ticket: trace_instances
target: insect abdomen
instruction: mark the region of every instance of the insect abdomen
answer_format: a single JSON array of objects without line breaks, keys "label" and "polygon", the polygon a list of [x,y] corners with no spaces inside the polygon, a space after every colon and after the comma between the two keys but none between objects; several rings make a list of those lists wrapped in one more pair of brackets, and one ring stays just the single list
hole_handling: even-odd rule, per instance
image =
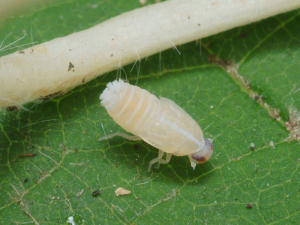
[{"label": "insect abdomen", "polygon": [[141,128],[145,126],[149,121],[152,116],[153,116],[158,105],[159,101],[156,97],[147,91],[136,86],[131,85],[120,80],[119,81],[115,80],[107,85],[107,87],[104,92],[100,95],[101,103],[107,110],[108,114],[113,118],[115,122],[127,131],[139,136]]},{"label": "insect abdomen", "polygon": [[106,88],[100,97],[102,105],[107,109],[108,113],[114,120],[118,124],[126,130],[140,137],[145,141],[157,148],[167,153],[171,153],[178,156],[191,154],[203,148],[204,144],[203,133],[199,126],[185,111],[172,101],[163,97],[159,100],[153,95],[147,91],[119,80],[108,84]]}]

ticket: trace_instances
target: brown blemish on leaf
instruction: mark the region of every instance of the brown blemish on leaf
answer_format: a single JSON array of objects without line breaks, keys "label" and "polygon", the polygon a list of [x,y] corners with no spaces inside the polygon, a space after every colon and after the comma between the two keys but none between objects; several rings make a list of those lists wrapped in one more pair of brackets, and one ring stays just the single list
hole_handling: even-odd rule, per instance
[{"label": "brown blemish on leaf", "polygon": [[208,55],[208,60],[209,64],[214,64],[212,63],[216,64],[220,65],[220,66],[225,68],[229,66],[233,66],[233,61],[231,60],[223,60],[217,57],[215,56],[217,55],[212,54],[210,55]]},{"label": "brown blemish on leaf", "polygon": [[280,110],[279,109],[273,108],[272,109],[269,114],[271,117],[277,119],[275,120],[280,120],[280,114],[279,116]]},{"label": "brown blemish on leaf", "polygon": [[244,32],[240,34],[240,38],[245,38],[247,34],[246,30],[245,32]]},{"label": "brown blemish on leaf", "polygon": [[25,52],[23,51],[19,51],[20,54],[25,54]]},{"label": "brown blemish on leaf", "polygon": [[15,106],[8,106],[6,109],[6,111],[19,111],[19,107]]},{"label": "brown blemish on leaf", "polygon": [[100,191],[99,190],[95,190],[93,193],[93,197],[94,196],[100,195]]},{"label": "brown blemish on leaf", "polygon": [[27,153],[29,154],[19,155],[18,158],[29,157],[33,157],[37,155],[34,153]]},{"label": "brown blemish on leaf", "polygon": [[254,207],[253,206],[252,204],[248,204],[247,203],[246,208],[250,209]]},{"label": "brown blemish on leaf", "polygon": [[287,129],[290,133],[289,138],[287,139],[292,140],[297,140],[299,143],[300,139],[300,114],[296,109],[292,108],[290,108],[289,111],[289,121],[285,123],[286,130]]}]

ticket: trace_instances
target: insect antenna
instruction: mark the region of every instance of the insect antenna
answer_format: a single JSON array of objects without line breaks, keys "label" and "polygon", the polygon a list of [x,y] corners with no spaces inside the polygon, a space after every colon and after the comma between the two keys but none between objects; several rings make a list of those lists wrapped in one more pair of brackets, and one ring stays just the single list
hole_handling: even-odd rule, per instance
[{"label": "insect antenna", "polygon": [[[106,136],[107,136],[102,122],[100,122],[104,133],[105,135]],[[109,146],[110,149],[110,145],[108,140],[107,142]]]},{"label": "insect antenna", "polygon": [[[0,48],[1,50],[2,46],[7,38],[13,33],[11,32],[7,35],[6,36],[3,40],[0,45]],[[24,38],[24,37],[25,36],[21,37]],[[3,47],[3,49],[4,49],[4,48]]]},{"label": "insect antenna", "polygon": [[121,66],[121,68],[124,72],[126,77],[125,81],[128,82],[127,74],[124,68]]},{"label": "insect antenna", "polygon": [[139,64],[137,68],[137,80],[135,85],[139,84],[138,83],[139,76],[141,63],[141,60],[136,48],[135,46],[134,48],[135,50],[137,55]]},{"label": "insect antenna", "polygon": [[205,128],[202,130],[204,131],[210,127],[213,123],[210,124]]}]

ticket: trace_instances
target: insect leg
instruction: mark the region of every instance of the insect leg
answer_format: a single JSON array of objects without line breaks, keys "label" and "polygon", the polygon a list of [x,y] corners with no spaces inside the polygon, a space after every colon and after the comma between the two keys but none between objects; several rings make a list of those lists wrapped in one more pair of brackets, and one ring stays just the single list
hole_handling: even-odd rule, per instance
[{"label": "insect leg", "polygon": [[152,165],[157,162],[161,160],[164,154],[164,152],[160,150],[159,151],[158,157],[151,160],[148,168],[148,172],[150,172]]},{"label": "insect leg", "polygon": [[192,167],[194,171],[196,166],[197,165],[194,161],[190,155],[188,156],[191,163],[191,167]]},{"label": "insect leg", "polygon": [[159,160],[156,168],[159,168],[160,164],[165,164],[169,163],[170,160],[172,155],[171,153],[167,153],[166,155],[166,159],[161,159]]},{"label": "insect leg", "polygon": [[124,133],[118,132],[112,134],[99,138],[98,141],[107,140],[116,136],[119,136],[127,139],[131,141],[136,141],[141,140],[143,139],[138,136],[132,136]]}]

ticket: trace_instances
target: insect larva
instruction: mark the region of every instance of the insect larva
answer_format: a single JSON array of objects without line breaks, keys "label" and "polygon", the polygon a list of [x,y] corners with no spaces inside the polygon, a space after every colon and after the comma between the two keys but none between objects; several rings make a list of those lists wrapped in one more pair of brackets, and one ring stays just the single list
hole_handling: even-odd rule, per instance
[{"label": "insect larva", "polygon": [[[108,113],[119,126],[136,136],[132,136],[118,132],[98,139],[98,141],[111,138],[115,136],[121,136],[131,141],[142,140],[159,149],[158,157],[150,161],[148,172],[154,163],[158,162],[158,166],[169,162],[172,155],[179,156],[188,156],[194,170],[197,164],[201,164],[207,161],[213,153],[212,139],[204,139],[202,130],[196,122],[184,110],[171,100],[162,97],[159,99],[155,96],[147,91],[136,86],[131,85],[121,80],[117,80],[108,83],[106,88],[100,96],[101,103],[106,109]],[[162,159],[165,152],[166,154],[166,159]]]}]

